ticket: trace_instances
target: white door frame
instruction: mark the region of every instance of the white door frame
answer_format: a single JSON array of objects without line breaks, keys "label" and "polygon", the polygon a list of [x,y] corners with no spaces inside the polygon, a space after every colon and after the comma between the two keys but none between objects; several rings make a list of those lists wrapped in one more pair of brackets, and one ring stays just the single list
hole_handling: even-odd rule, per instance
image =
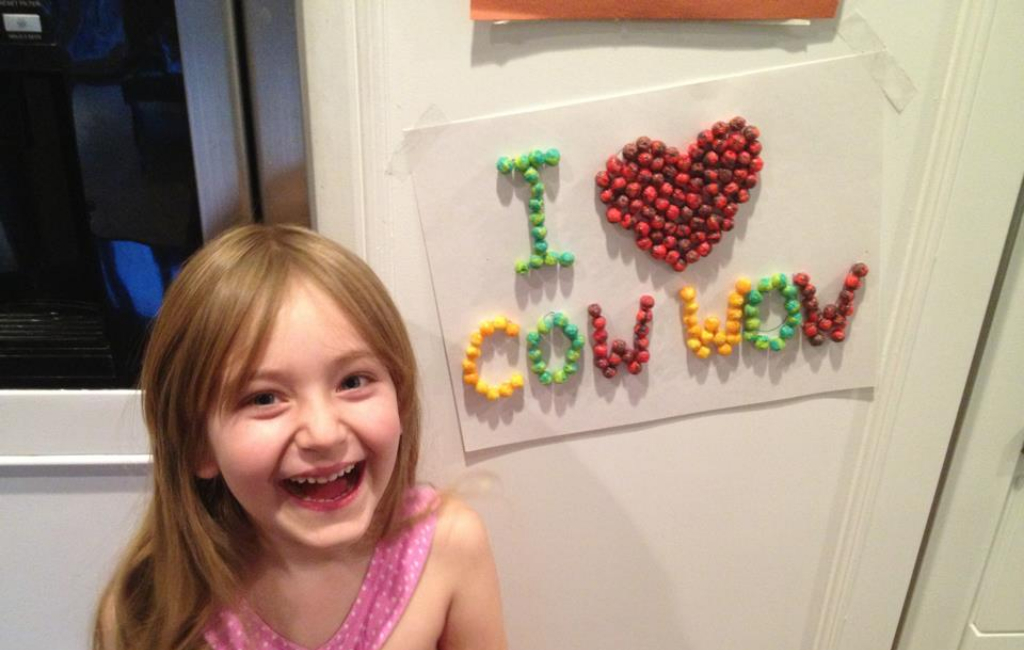
[{"label": "white door frame", "polygon": [[1024,129],[1007,129],[1008,114],[1020,115],[1024,100],[1024,63],[1019,6],[1014,0],[967,0],[962,8],[924,180],[914,213],[908,217],[912,230],[904,276],[892,281],[897,300],[883,352],[877,403],[866,435],[814,648],[837,650],[878,650],[892,645],[975,350],[1024,169]]}]

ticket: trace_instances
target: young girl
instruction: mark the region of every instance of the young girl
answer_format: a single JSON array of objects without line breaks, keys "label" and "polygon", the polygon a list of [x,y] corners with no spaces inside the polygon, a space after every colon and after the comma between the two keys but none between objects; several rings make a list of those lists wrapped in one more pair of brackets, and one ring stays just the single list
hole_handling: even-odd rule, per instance
[{"label": "young girl", "polygon": [[363,262],[337,245],[303,228],[280,226],[247,226],[228,232],[194,255],[170,289],[150,335],[140,382],[153,455],[154,494],[143,523],[100,603],[93,650],[283,649],[364,650],[506,648],[496,572],[484,527],[474,511],[415,483],[420,421],[414,356],[402,320],[382,284]]}]

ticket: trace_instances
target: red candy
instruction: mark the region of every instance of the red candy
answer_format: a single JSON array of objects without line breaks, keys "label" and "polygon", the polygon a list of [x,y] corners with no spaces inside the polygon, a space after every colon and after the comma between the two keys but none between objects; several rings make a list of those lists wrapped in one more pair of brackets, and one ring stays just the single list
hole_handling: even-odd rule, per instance
[{"label": "red candy", "polygon": [[804,323],[802,328],[806,337],[812,345],[819,346],[826,342],[825,331],[833,342],[841,343],[846,339],[846,328],[854,311],[853,303],[856,291],[863,285],[863,279],[868,273],[868,266],[863,263],[855,263],[844,279],[843,288],[840,292],[837,301],[821,307],[816,297],[816,288],[806,273],[798,273],[793,276],[793,283],[800,289],[801,295],[800,299],[804,310]]},{"label": "red candy", "polygon": [[[605,343],[608,339],[607,320],[603,317],[600,305],[595,303],[587,307],[593,331],[591,337],[595,364],[606,378],[613,378],[617,373],[617,367],[624,363],[628,372],[634,375],[639,374],[650,358],[649,345],[649,324],[653,319],[654,297],[645,294],[640,298],[634,331],[633,348],[628,347],[623,339],[614,339],[610,346]],[[643,144],[638,140],[635,147],[639,150],[645,147],[652,147],[658,144],[649,142]]]},{"label": "red candy", "polygon": [[[739,204],[750,201],[750,190],[758,184],[758,173],[763,167],[759,130],[740,116],[726,122],[717,122],[709,129],[701,131],[684,153],[657,140],[641,137],[623,147],[620,156],[612,156],[606,162],[606,170],[598,173],[595,178],[600,200],[608,206],[605,214],[608,221],[634,231],[636,246],[679,272],[711,253],[713,246],[721,241],[722,233],[732,231]],[[654,237],[664,230],[664,239]]]}]

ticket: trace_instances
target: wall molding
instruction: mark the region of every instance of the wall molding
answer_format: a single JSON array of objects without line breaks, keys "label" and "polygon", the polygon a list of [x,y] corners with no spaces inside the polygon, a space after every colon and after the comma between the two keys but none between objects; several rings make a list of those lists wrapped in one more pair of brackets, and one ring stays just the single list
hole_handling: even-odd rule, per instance
[{"label": "wall molding", "polygon": [[[948,354],[944,368],[955,368],[957,375],[944,382],[959,389],[953,404],[932,411],[916,432],[902,429],[901,424],[930,397],[912,385],[934,351],[920,346],[921,323],[934,323],[950,316],[939,293],[966,291],[986,298],[988,286],[995,276],[994,269],[979,269],[969,278],[963,278],[952,287],[942,282],[941,274],[958,263],[949,250],[942,250],[943,239],[956,224],[951,204],[962,153],[997,0],[977,0],[961,6],[951,54],[921,185],[912,216],[908,255],[901,277],[894,283],[896,311],[884,340],[878,390],[881,400],[872,411],[849,496],[813,647],[819,649],[883,648],[891,645],[909,579],[902,581],[895,575],[889,585],[873,584],[869,573],[878,563],[865,564],[869,546],[883,544],[875,524],[894,508],[893,496],[907,496],[886,491],[884,484],[896,436],[931,436],[935,447],[944,450],[952,433],[955,416],[974,351],[973,340],[953,351],[958,357],[951,361]],[[875,609],[875,616],[891,620],[891,629],[860,630],[855,610],[870,608],[866,601],[876,597],[880,590],[888,590],[889,599],[900,601],[893,612]],[[922,460],[927,476],[919,476],[918,491],[933,495],[942,463],[941,455],[933,462]],[[918,549],[926,516],[922,516],[914,537],[889,541],[895,554]],[[984,317],[985,308],[965,310],[961,331],[977,331],[972,325]],[[992,266],[998,261],[1002,240],[993,244]],[[993,224],[1002,217],[992,215]],[[876,645],[885,637],[885,645]]]}]

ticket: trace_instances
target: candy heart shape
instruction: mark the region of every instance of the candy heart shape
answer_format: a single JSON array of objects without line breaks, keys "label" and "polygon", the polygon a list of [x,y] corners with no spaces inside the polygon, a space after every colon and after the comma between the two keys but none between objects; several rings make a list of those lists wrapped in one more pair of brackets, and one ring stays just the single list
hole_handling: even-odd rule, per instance
[{"label": "candy heart shape", "polygon": [[709,255],[725,233],[733,229],[740,204],[747,202],[763,167],[759,130],[740,116],[726,122],[718,122],[700,133],[684,152],[645,136],[625,145],[619,154],[608,157],[605,170],[598,173],[595,178],[601,201],[608,206],[605,213],[608,222],[633,231],[637,247],[680,272]]}]

